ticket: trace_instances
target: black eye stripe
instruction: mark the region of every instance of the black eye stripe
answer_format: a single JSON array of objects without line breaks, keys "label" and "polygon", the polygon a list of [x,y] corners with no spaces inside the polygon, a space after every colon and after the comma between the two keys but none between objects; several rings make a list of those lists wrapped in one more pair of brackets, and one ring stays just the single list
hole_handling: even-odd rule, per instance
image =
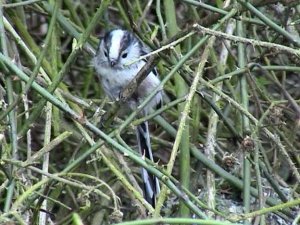
[{"label": "black eye stripe", "polygon": [[106,46],[110,46],[111,44],[112,35],[112,31],[110,31],[105,34],[103,39]]},{"label": "black eye stripe", "polygon": [[133,34],[128,31],[124,31],[124,34],[121,40],[120,47],[120,53],[124,52],[129,46],[134,45],[137,41],[138,43],[138,40]]},{"label": "black eye stripe", "polygon": [[120,47],[120,52],[122,52],[126,49],[127,49],[130,44],[131,40],[131,39],[130,35],[131,36],[129,32],[125,32],[121,40]]},{"label": "black eye stripe", "polygon": [[106,51],[106,56],[107,58],[109,54],[109,50],[111,46],[112,42],[112,40],[111,42],[112,38],[113,30],[106,32],[106,34],[105,34],[103,39],[104,45],[104,54]]}]

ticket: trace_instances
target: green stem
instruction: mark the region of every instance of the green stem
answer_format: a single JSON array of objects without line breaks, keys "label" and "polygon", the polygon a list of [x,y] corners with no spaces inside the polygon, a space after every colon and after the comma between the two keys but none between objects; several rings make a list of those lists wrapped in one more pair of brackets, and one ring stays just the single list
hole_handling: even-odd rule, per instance
[{"label": "green stem", "polygon": [[60,0],[58,0],[54,8],[54,12],[52,17],[50,23],[46,38],[45,39],[45,44],[37,60],[36,64],[30,77],[30,80],[27,82],[22,94],[19,95],[11,105],[9,105],[8,109],[0,114],[0,121],[15,107],[16,107],[19,102],[21,99],[21,95],[23,94],[27,94],[27,93],[30,88],[32,83],[35,79],[37,77],[38,73],[40,70],[41,65],[47,52],[51,40],[52,32],[53,31],[55,26],[57,13],[59,8],[58,8]]},{"label": "green stem", "polygon": [[18,3],[3,4],[2,6],[5,8],[9,8],[23,6],[39,2],[40,1],[46,1],[44,0],[26,0],[28,1],[16,2]]},{"label": "green stem", "polygon": [[165,42],[167,40],[167,36],[164,22],[161,12],[161,0],[156,0],[156,12],[158,19],[161,31],[162,36],[162,40]]},{"label": "green stem", "polygon": [[238,221],[243,220],[248,218],[252,218],[256,216],[266,214],[272,212],[274,212],[288,208],[296,206],[299,206],[300,202],[300,200],[299,198],[295,200],[290,200],[289,202],[276,205],[272,207],[266,208],[261,209],[253,212],[238,216],[233,216],[232,219],[237,222]]},{"label": "green stem", "polygon": [[[189,145],[190,141],[189,136],[189,126],[186,122],[186,118],[190,109],[191,101],[195,90],[191,89],[189,95],[189,99],[186,104],[182,103],[178,105],[178,111],[184,113],[177,116],[180,118],[180,125],[175,141],[169,161],[167,167],[167,171],[170,175],[172,172],[174,163],[178,153],[180,147],[179,155],[180,173],[180,179],[181,185],[188,189],[190,185],[190,158]],[[163,0],[167,27],[167,31],[169,36],[173,36],[178,33],[179,29],[177,23],[176,15],[175,4],[173,0]],[[184,96],[189,92],[188,88],[185,82],[181,76],[177,72],[174,76],[175,82],[175,89],[177,98]],[[180,201],[179,210],[179,214],[183,217],[189,217],[190,212],[183,202]],[[167,188],[164,186],[161,192],[161,196],[158,201],[160,206],[165,200]],[[200,65],[204,66],[202,61],[199,65],[197,73],[198,76],[202,75],[202,67],[200,71]],[[178,46],[174,49],[179,53],[181,52],[180,46]],[[155,215],[157,218],[159,210],[155,210]]]},{"label": "green stem", "polygon": [[239,0],[237,1],[240,3],[256,16],[261,20],[267,25],[271,28],[277,32],[282,35],[290,41],[295,44],[299,47],[300,45],[300,39],[294,36],[285,30],[274,22],[252,5],[249,1]]},{"label": "green stem", "polygon": [[83,27],[83,25],[80,19],[80,18],[77,13],[75,7],[78,4],[74,4],[74,2],[69,0],[64,0],[64,3],[68,8],[70,12],[72,19],[78,26]]},{"label": "green stem", "polygon": [[[87,40],[90,34],[103,14],[105,10],[110,2],[109,0],[104,0],[99,7],[94,15],[93,19],[89,25],[86,29],[84,33],[82,33],[78,41],[70,55],[60,71],[54,78],[51,84],[48,89],[49,93],[53,93],[61,82],[64,76],[69,70],[74,63],[76,59],[80,53],[82,48],[84,44]],[[20,132],[19,131],[19,136],[23,136],[27,131],[30,126],[36,119],[40,114],[40,113],[47,101],[46,99],[43,99],[38,102],[36,107],[31,114],[29,118],[24,124]]]},{"label": "green stem", "polygon": [[[224,16],[225,15],[227,15],[229,9],[236,7],[236,6],[234,3],[227,7],[227,10],[221,9],[208,4],[206,4],[203,2],[198,1],[194,0],[182,0],[185,2],[195,6],[198,6],[206,10],[208,10],[214,13],[217,13]],[[247,22],[259,25],[264,25],[264,23],[257,19],[243,17],[237,16],[236,15],[235,19],[238,20]]]},{"label": "green stem", "polygon": [[223,221],[209,220],[205,220],[186,218],[158,218],[156,219],[152,219],[140,220],[124,222],[115,224],[116,225],[144,225],[163,224],[190,224],[209,225],[238,225],[236,224],[235,224]]},{"label": "green stem", "polygon": [[[45,107],[46,114],[45,119],[44,137],[44,141],[43,143],[44,147],[47,146],[49,146],[51,139],[51,127],[52,121],[51,123],[52,117],[52,110],[53,108],[51,103],[49,102],[48,101]],[[47,173],[49,170],[49,155],[50,157],[49,151],[44,151],[46,152],[42,152],[43,156],[42,163],[42,170]],[[39,212],[39,224],[42,225],[46,225],[47,218],[47,214],[44,212]],[[48,201],[47,197],[45,200],[40,203],[42,204],[37,204],[38,206],[39,207],[44,209],[47,210]],[[42,175],[42,179],[46,178],[46,176],[44,175]]]},{"label": "green stem", "polygon": [[300,51],[299,49],[295,49],[291,47],[288,47],[284,45],[257,40],[243,37],[239,36],[230,35],[213,29],[207,28],[198,24],[194,24],[193,27],[193,29],[205,34],[209,34],[214,36],[226,39],[237,42],[247,43],[252,45],[259,46],[266,48],[274,49],[295,55],[297,57],[299,57],[300,55]]},{"label": "green stem", "polygon": [[[17,121],[15,109],[14,107],[8,114],[8,118],[10,127],[9,132],[11,144],[11,152],[10,152],[12,159],[17,159],[18,157],[18,142],[16,132],[17,134]],[[2,5],[3,1],[1,0],[0,1],[0,39],[1,43],[0,50],[3,54],[3,55],[7,57],[8,55],[8,50],[7,48],[8,44],[6,40],[6,36],[3,23],[3,9]],[[7,191],[4,206],[4,212],[8,212],[11,206],[12,201],[14,193],[15,181],[14,177],[8,184]],[[6,74],[6,80],[5,78],[7,96],[8,100],[8,104],[12,104],[14,101],[14,94],[12,82],[11,74]],[[11,173],[13,174],[15,169],[12,165],[11,168]],[[4,67],[3,69],[5,73],[7,73],[7,69]]]},{"label": "green stem", "polygon": [[[244,151],[243,166],[243,200],[244,212],[246,213],[250,212],[250,201],[251,173],[251,167],[249,159],[251,153]],[[240,89],[241,103],[242,107],[246,110],[248,110],[248,106],[249,102],[248,97],[248,90],[246,78],[246,77],[245,73],[244,75],[240,77]],[[243,43],[238,43],[238,67],[242,68],[246,66],[246,61],[245,48]],[[242,115],[242,130],[243,136],[245,141],[246,139],[246,135],[248,135],[250,131],[249,123],[249,119],[243,113]],[[244,29],[242,21],[238,21],[237,24],[237,35],[240,37],[244,37]],[[245,220],[244,223],[245,225],[249,225],[250,221]]]}]

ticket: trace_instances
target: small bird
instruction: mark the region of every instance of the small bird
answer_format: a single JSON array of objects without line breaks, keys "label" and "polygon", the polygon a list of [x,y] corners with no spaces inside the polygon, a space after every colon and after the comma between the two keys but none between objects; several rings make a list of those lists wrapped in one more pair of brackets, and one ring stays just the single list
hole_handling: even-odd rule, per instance
[{"label": "small bird", "polygon": [[[120,29],[115,29],[106,33],[101,40],[95,56],[93,59],[93,65],[100,79],[103,88],[107,96],[112,100],[118,100],[121,92],[147,62],[144,60],[135,61],[140,57],[150,52],[150,49],[132,33],[126,30]],[[161,83],[154,68],[141,83],[131,98],[128,99],[126,103],[126,107],[133,110]],[[137,140],[140,154],[153,161],[153,158],[150,141],[148,122],[146,121],[137,126],[136,129]],[[155,203],[156,197],[160,190],[158,179],[154,175],[147,173],[149,172],[142,167],[142,177],[144,184],[144,195],[146,200],[155,208]],[[147,113],[161,103],[162,97],[161,91],[159,91],[150,101],[145,108],[141,111],[141,115],[147,115]]]}]

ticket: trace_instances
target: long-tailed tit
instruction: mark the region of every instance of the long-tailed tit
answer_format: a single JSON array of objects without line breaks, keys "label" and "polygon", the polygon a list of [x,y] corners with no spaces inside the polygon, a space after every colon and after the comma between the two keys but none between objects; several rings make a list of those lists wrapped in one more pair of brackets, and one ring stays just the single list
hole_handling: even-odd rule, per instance
[{"label": "long-tailed tit", "polygon": [[[136,76],[140,69],[147,63],[143,60],[135,61],[141,56],[149,53],[148,47],[143,44],[135,35],[128,31],[120,29],[116,29],[106,33],[100,42],[96,55],[93,60],[93,64],[98,75],[101,81],[102,86],[106,94],[113,100],[117,100],[121,92],[132,79]],[[156,71],[151,71],[142,82],[130,99],[128,99],[126,106],[134,110],[161,82],[157,76]],[[153,161],[153,157],[151,149],[150,138],[149,134],[148,123],[145,122],[137,126],[136,130],[137,138],[140,154]],[[144,195],[147,201],[155,207],[155,198],[160,189],[158,179],[143,168],[142,171],[142,177],[144,184]],[[161,92],[158,92],[151,100],[142,112],[143,115],[147,114],[151,108],[153,108],[161,102],[162,96]]]}]

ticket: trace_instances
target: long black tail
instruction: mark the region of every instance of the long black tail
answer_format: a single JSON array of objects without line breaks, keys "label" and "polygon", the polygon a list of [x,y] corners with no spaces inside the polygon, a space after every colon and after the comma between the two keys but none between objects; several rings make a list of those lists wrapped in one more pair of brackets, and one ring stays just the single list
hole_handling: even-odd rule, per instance
[{"label": "long black tail", "polygon": [[[142,168],[142,179],[144,183],[144,196],[148,203],[149,202],[155,208],[156,198],[160,191],[160,188],[158,180],[155,176],[149,173],[146,169]],[[153,157],[151,148],[149,132],[148,126],[148,122],[144,122],[137,126],[136,132],[139,150],[141,155],[153,161]]]}]

